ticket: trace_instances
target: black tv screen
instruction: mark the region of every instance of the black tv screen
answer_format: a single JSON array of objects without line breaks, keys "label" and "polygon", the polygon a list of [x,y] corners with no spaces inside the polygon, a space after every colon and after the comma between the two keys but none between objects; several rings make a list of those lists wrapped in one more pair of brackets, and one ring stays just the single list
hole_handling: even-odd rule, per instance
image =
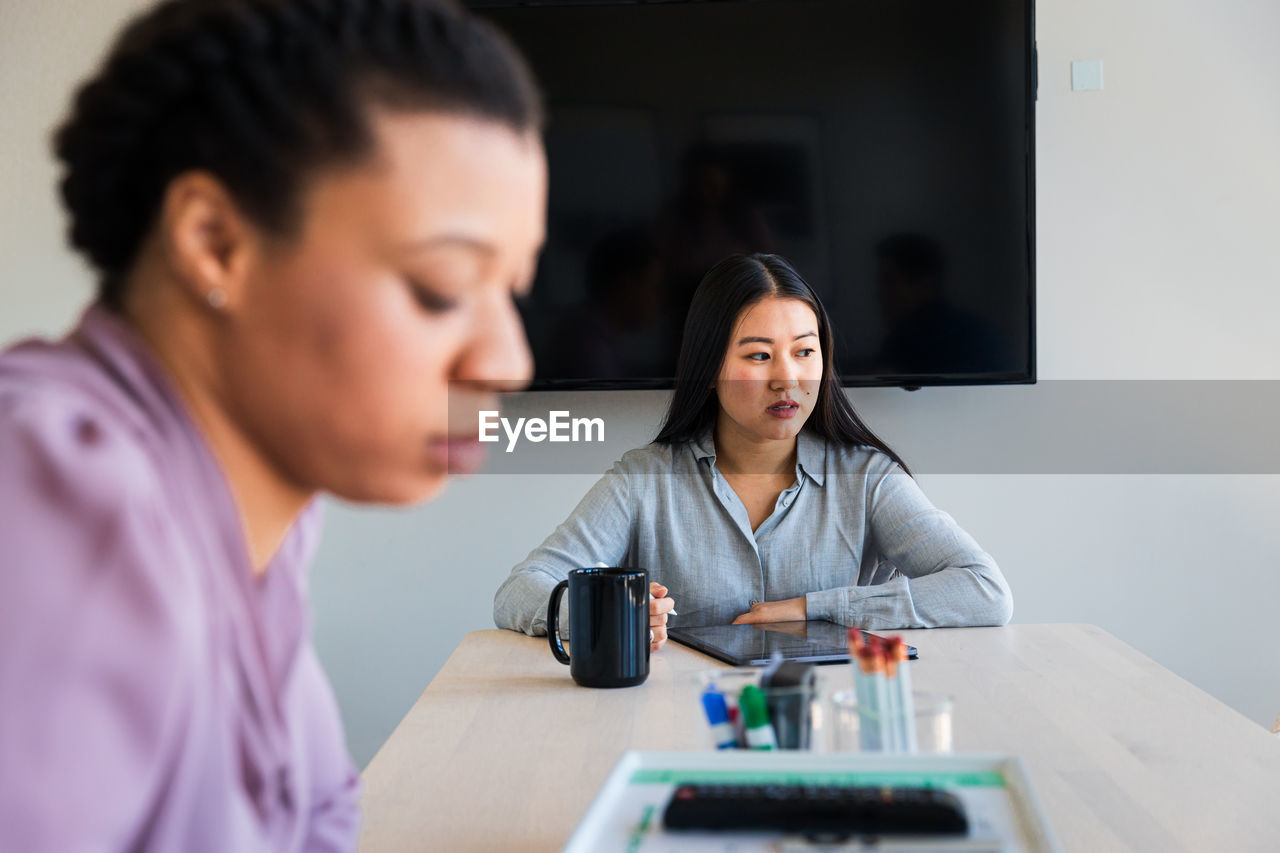
[{"label": "black tv screen", "polygon": [[546,97],[550,185],[547,241],[532,296],[522,310],[536,362],[535,387],[669,387],[693,289],[711,266],[730,253],[771,252],[785,256],[820,294],[833,322],[837,365],[845,385],[987,384],[1034,381],[1034,44],[1031,0],[741,0],[642,2],[476,2],[469,5],[503,29],[528,57]]}]

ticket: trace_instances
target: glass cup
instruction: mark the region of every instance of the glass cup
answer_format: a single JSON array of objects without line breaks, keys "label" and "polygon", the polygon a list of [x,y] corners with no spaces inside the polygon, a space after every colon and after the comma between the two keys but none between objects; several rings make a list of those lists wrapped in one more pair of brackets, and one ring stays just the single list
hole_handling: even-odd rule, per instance
[{"label": "glass cup", "polygon": [[953,698],[945,694],[921,692],[913,692],[915,742],[913,747],[908,738],[886,736],[886,732],[892,728],[892,721],[882,718],[872,709],[863,709],[854,690],[845,690],[834,693],[831,698],[831,748],[838,752],[887,752],[950,753],[953,748],[952,728]]},{"label": "glass cup", "polygon": [[[761,688],[779,749],[796,749],[825,751],[824,720],[826,713],[821,697],[821,682],[816,680],[814,686],[779,687]],[[762,671],[759,667],[710,670],[702,673],[700,678],[702,690],[713,682],[725,696],[730,708],[735,708],[743,687],[749,684],[759,687]],[[736,727],[740,742],[744,742],[739,710]],[[714,747],[713,738],[708,727],[708,743]]]}]

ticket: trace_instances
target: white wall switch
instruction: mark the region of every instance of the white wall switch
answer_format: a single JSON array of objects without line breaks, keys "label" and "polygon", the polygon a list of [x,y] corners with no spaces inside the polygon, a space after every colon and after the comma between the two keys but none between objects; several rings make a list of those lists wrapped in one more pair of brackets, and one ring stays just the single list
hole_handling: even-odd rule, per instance
[{"label": "white wall switch", "polygon": [[1072,86],[1072,91],[1103,90],[1103,65],[1102,60],[1089,60],[1087,61],[1075,61],[1071,62]]}]

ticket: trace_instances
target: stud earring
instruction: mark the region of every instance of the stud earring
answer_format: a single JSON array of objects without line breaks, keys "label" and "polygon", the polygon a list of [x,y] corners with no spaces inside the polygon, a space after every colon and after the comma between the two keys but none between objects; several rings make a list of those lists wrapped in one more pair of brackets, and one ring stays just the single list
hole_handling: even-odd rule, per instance
[{"label": "stud earring", "polygon": [[225,289],[216,287],[211,289],[204,295],[209,306],[215,309],[222,309],[227,305],[228,299]]}]

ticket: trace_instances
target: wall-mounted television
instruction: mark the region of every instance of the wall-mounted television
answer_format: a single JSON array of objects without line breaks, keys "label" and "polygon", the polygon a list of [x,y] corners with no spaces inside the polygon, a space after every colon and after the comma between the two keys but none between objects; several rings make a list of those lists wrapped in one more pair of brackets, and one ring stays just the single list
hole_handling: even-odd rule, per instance
[{"label": "wall-mounted television", "polygon": [[1034,173],[1035,50],[1032,0],[596,0],[472,3],[468,5],[503,29],[529,58],[544,91],[549,117],[546,140],[550,170],[548,237],[532,296],[522,310],[536,362],[535,388],[670,387],[687,305],[702,275],[718,260],[737,251],[783,254],[819,292],[833,320],[838,368],[846,386],[910,386],[1035,382]]}]

